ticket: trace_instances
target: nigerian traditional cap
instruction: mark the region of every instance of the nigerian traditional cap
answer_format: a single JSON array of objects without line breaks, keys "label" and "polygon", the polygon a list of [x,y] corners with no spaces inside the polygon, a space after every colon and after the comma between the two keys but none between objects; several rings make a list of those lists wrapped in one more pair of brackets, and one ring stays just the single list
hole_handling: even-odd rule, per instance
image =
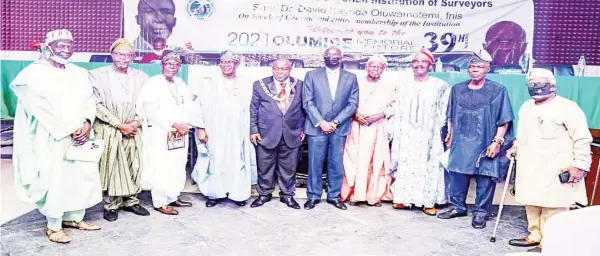
[{"label": "nigerian traditional cap", "polygon": [[221,55],[220,59],[221,61],[226,60],[233,60],[239,63],[240,61],[240,56],[233,53],[234,52],[228,51],[224,51]]},{"label": "nigerian traditional cap", "polygon": [[124,49],[133,52],[134,50],[134,48],[132,44],[127,40],[123,38],[119,38],[111,45],[110,50],[111,53],[115,51],[116,50],[123,48]]},{"label": "nigerian traditional cap", "polygon": [[388,65],[387,60],[383,55],[372,55],[367,61],[367,63],[373,62],[377,62],[381,63],[385,66],[387,66]]},{"label": "nigerian traditional cap", "polygon": [[180,63],[182,62],[181,60],[181,56],[178,52],[171,50],[165,50],[162,55],[161,58],[161,62],[165,62],[169,60],[174,60]]},{"label": "nigerian traditional cap", "polygon": [[469,63],[474,63],[472,64],[479,63],[489,63],[493,60],[490,54],[484,49],[481,49],[478,51],[473,52],[473,54],[469,59]]},{"label": "nigerian traditional cap", "polygon": [[527,77],[527,79],[530,80],[537,78],[545,78],[549,80],[552,84],[556,84],[556,80],[554,75],[553,72],[547,69],[541,68],[533,68],[528,72]]},{"label": "nigerian traditional cap", "polygon": [[430,62],[432,65],[435,61],[435,60],[434,56],[431,51],[424,47],[423,46],[420,50],[413,55],[412,60],[414,60],[417,56],[422,55],[424,55]]},{"label": "nigerian traditional cap", "polygon": [[60,29],[56,30],[53,30],[46,33],[44,44],[48,45],[59,40],[68,40],[73,41],[73,37],[71,32],[69,30],[65,29]]}]

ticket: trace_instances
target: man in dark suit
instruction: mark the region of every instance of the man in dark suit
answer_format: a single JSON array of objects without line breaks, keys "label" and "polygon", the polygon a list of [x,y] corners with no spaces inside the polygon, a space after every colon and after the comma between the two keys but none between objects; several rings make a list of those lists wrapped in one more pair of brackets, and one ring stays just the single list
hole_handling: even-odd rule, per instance
[{"label": "man in dark suit", "polygon": [[251,131],[251,140],[256,146],[257,167],[258,175],[258,189],[259,197],[252,203],[251,207],[259,207],[270,201],[277,181],[280,189],[280,201],[284,203],[289,207],[300,210],[299,204],[294,200],[295,190],[295,177],[300,145],[304,138],[303,127],[305,120],[305,115],[302,108],[302,88],[303,84],[301,80],[290,77],[291,63],[288,59],[279,59],[274,62],[272,67],[273,75],[254,82],[250,109]]},{"label": "man in dark suit", "polygon": [[350,128],[350,119],[355,113],[358,107],[359,88],[356,76],[352,73],[341,69],[342,57],[341,49],[335,47],[329,47],[324,53],[325,68],[321,68],[307,72],[302,93],[303,105],[307,115],[304,131],[308,137],[309,157],[309,166],[307,184],[307,192],[308,200],[303,207],[308,210],[314,208],[320,201],[322,193],[322,175],[325,158],[327,155],[327,183],[328,189],[327,202],[339,209],[346,210],[346,205],[340,201],[340,194],[343,177],[343,170],[342,159],[345,140]]}]

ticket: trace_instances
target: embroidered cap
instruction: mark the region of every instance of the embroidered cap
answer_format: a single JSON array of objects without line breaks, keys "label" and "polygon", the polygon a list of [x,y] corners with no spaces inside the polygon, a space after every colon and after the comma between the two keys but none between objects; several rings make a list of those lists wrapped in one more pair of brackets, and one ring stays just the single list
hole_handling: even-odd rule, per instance
[{"label": "embroidered cap", "polygon": [[53,30],[46,33],[45,39],[44,43],[47,45],[59,40],[68,40],[73,41],[73,37],[71,32],[69,30],[65,29],[60,29],[58,30]]},{"label": "embroidered cap", "polygon": [[123,38],[119,38],[111,45],[110,50],[111,53],[119,49],[123,49],[127,51],[133,52],[134,51],[134,47],[133,46],[130,42]]},{"label": "embroidered cap", "polygon": [[224,51],[221,55],[220,60],[222,61],[229,60],[233,60],[239,63],[240,61],[240,56],[233,53],[234,52],[228,51]]},{"label": "embroidered cap", "polygon": [[484,49],[480,49],[479,51],[474,52],[472,56],[469,59],[469,63],[473,64],[478,63],[489,63],[493,60],[490,54]]},{"label": "embroidered cap", "polygon": [[161,58],[161,62],[165,62],[169,60],[174,60],[180,63],[182,62],[181,60],[181,56],[175,51],[169,50],[165,50],[162,55]]},{"label": "embroidered cap", "polygon": [[377,62],[381,63],[385,66],[387,66],[388,65],[387,60],[383,55],[373,55],[368,59],[367,64],[371,62]]},{"label": "embroidered cap", "polygon": [[553,72],[547,69],[541,68],[533,68],[528,72],[527,77],[527,79],[530,80],[537,78],[544,78],[549,80],[552,84],[556,85],[556,80],[554,75]]},{"label": "embroidered cap", "polygon": [[431,51],[424,47],[423,47],[412,57],[412,61],[413,60],[418,56],[422,55],[426,57],[432,65],[434,62],[434,57]]}]

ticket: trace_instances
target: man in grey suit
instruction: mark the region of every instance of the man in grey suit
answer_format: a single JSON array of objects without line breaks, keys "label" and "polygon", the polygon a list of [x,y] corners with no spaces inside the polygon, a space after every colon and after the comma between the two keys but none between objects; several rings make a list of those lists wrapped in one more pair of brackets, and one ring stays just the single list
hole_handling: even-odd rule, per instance
[{"label": "man in grey suit", "polygon": [[309,165],[307,185],[307,192],[308,200],[303,207],[308,210],[314,208],[320,201],[322,193],[322,175],[325,158],[327,155],[327,183],[328,189],[327,202],[342,210],[347,210],[346,205],[340,201],[340,194],[343,177],[343,167],[342,162],[345,140],[350,128],[350,122],[358,107],[359,88],[356,76],[352,73],[341,69],[342,55],[341,50],[336,47],[330,47],[325,51],[324,58],[326,68],[321,68],[307,72],[302,93],[303,105],[307,115],[304,131],[308,137],[309,157]]},{"label": "man in grey suit", "polygon": [[291,208],[300,209],[299,204],[294,200],[295,190],[295,176],[299,153],[299,148],[304,137],[303,128],[305,117],[302,107],[302,88],[303,84],[301,80],[290,77],[291,63],[288,59],[279,59],[274,62],[272,67],[273,75],[254,82],[253,89],[253,94],[250,107],[251,133],[251,140],[256,146],[258,181],[258,189],[259,197],[251,204],[252,208],[259,207],[270,201],[277,181],[280,189],[280,201],[284,203]]}]

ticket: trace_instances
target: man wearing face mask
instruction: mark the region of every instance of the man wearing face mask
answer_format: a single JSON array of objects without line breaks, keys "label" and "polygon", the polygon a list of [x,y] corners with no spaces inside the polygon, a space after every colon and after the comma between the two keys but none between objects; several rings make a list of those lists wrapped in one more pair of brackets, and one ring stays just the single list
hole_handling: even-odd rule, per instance
[{"label": "man wearing face mask", "polygon": [[288,59],[279,59],[273,62],[272,70],[273,75],[255,82],[253,86],[253,94],[250,109],[250,138],[256,148],[258,179],[258,191],[259,197],[252,203],[251,207],[259,207],[271,200],[276,181],[280,189],[280,201],[284,203],[291,208],[300,209],[300,205],[294,200],[295,190],[295,178],[300,146],[304,138],[303,128],[305,116],[302,106],[302,80],[290,77],[291,63]]},{"label": "man wearing face mask", "polygon": [[358,107],[359,93],[359,88],[356,76],[352,73],[341,69],[342,59],[342,51],[333,45],[325,50],[324,59],[326,67],[310,71],[306,73],[302,95],[304,108],[308,117],[305,123],[304,132],[308,136],[309,166],[307,182],[307,195],[308,199],[303,208],[308,210],[313,209],[320,201],[322,194],[322,175],[325,158],[327,155],[327,182],[328,186],[327,203],[331,204],[342,211],[347,209],[346,205],[340,200],[340,195],[343,178],[343,153],[346,137],[350,130],[351,119],[354,115]]},{"label": "man wearing face mask", "polygon": [[154,38],[153,46],[154,52],[149,53],[144,55],[140,61],[141,64],[145,64],[150,63],[157,61],[160,62],[162,54],[166,45],[165,39],[161,38],[156,38],[155,40]]},{"label": "man wearing face mask", "polygon": [[[592,139],[584,112],[575,102],[556,95],[556,81],[551,71],[539,68],[533,68],[528,75],[528,89],[532,99],[524,103],[519,110],[519,124],[517,130],[517,139],[507,155],[516,154],[517,161],[516,184],[516,201],[525,205],[530,235],[524,238],[510,240],[509,244],[520,247],[539,246],[530,251],[540,251],[545,222],[553,215],[567,210],[575,203],[585,204],[587,200],[584,179],[591,165],[591,151],[590,146]],[[561,183],[558,175],[565,172],[569,174],[569,180],[565,183]]]},{"label": "man wearing face mask", "polygon": [[192,207],[191,203],[178,198],[186,183],[186,169],[188,146],[188,133],[192,127],[202,127],[203,123],[202,119],[198,118],[199,106],[193,104],[192,97],[185,82],[180,78],[176,76],[181,66],[181,59],[179,53],[170,50],[164,52],[162,58],[162,74],[154,76],[147,81],[139,94],[136,106],[136,114],[141,117],[143,125],[144,165],[142,175],[142,188],[151,190],[154,209],[166,215],[177,215],[178,211],[172,207]]},{"label": "man wearing face mask", "polygon": [[350,203],[353,207],[366,202],[368,205],[380,207],[382,200],[391,200],[389,189],[391,179],[389,175],[390,163],[390,153],[386,130],[388,118],[393,114],[392,102],[393,102],[395,83],[389,78],[381,78],[387,63],[386,57],[376,54],[368,59],[366,67],[367,75],[359,79],[359,107],[351,123],[350,131],[346,140],[343,157],[344,177],[341,192],[341,199]]},{"label": "man wearing face mask", "polygon": [[11,87],[18,99],[14,123],[14,138],[13,161],[17,193],[25,201],[36,204],[37,208],[47,218],[47,227],[44,231],[50,241],[58,243],[67,243],[72,241],[62,227],[82,230],[100,230],[98,226],[83,221],[85,209],[94,206],[103,199],[98,170],[98,163],[66,160],[65,155],[70,147],[76,147],[88,142],[96,112],[96,103],[94,99],[88,71],[68,62],[72,54],[73,38],[70,31],[62,29],[48,32],[42,48],[43,58],[26,67],[11,83]]},{"label": "man wearing face mask", "polygon": [[412,60],[413,76],[411,80],[400,82],[395,95],[395,106],[392,119],[391,132],[393,133],[391,167],[395,180],[392,186],[394,209],[405,209],[413,206],[422,207],[424,213],[431,216],[435,216],[437,212],[436,205],[446,204],[444,171],[440,166],[440,156],[444,151],[443,142],[440,135],[442,128],[446,123],[446,111],[449,98],[450,86],[443,80],[429,76],[429,72],[435,63],[433,54],[428,50],[424,48],[415,54]]},{"label": "man wearing face mask", "polygon": [[146,216],[150,213],[139,204],[137,194],[141,192],[141,186],[140,182],[142,165],[141,156],[142,141],[141,132],[141,119],[136,113],[135,103],[143,85],[149,77],[142,71],[129,67],[134,57],[134,50],[132,45],[124,39],[118,39],[109,47],[114,65],[98,68],[90,72],[97,103],[96,121],[94,125],[94,130],[97,137],[103,139],[106,143],[106,147],[100,161],[100,170],[102,185],[102,189],[105,193],[104,218],[109,221],[115,221],[118,217],[118,212],[120,208],[138,215]]},{"label": "man wearing face mask", "polygon": [[470,58],[468,66],[468,72],[471,79],[452,86],[446,115],[448,119],[448,135],[446,139],[446,145],[449,149],[449,155],[447,169],[450,173],[451,201],[452,206],[449,210],[438,215],[439,219],[448,219],[467,216],[466,200],[471,178],[475,178],[477,183],[475,208],[473,212],[472,227],[480,230],[486,226],[486,219],[490,217],[496,182],[504,179],[508,168],[508,160],[504,156],[513,141],[512,123],[514,116],[508,94],[507,89],[503,86],[486,78],[492,57],[483,49]]},{"label": "man wearing face mask", "polygon": [[218,75],[204,77],[199,85],[192,85],[192,90],[197,103],[202,106],[204,125],[197,131],[198,147],[198,158],[192,176],[202,194],[208,197],[205,207],[213,207],[228,199],[238,206],[244,206],[251,195],[251,188],[256,176],[256,159],[253,145],[250,140],[250,104],[252,97],[252,82],[237,75],[237,69],[240,64],[240,56],[226,50],[222,55],[220,61],[220,71]]},{"label": "man wearing face mask", "polygon": [[138,13],[135,17],[137,22],[140,27],[140,34],[137,39],[133,42],[136,51],[146,52],[154,50],[153,44],[155,39],[160,38],[168,40],[171,35],[177,20],[175,17],[175,5],[173,0],[140,0],[137,7]]}]

